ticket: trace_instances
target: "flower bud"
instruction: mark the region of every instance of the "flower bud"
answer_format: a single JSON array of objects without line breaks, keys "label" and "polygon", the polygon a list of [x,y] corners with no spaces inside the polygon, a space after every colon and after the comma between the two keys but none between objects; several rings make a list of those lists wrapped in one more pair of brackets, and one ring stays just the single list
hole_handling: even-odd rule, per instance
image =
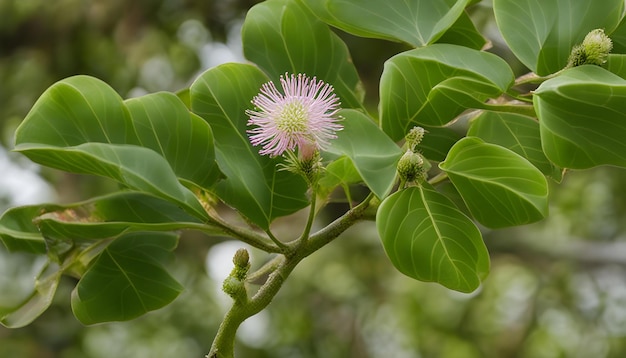
[{"label": "flower bud", "polygon": [[222,287],[223,291],[233,298],[237,302],[244,302],[247,297],[247,292],[245,287],[245,283],[229,275],[224,281]]},{"label": "flower bud", "polygon": [[241,249],[238,249],[233,258],[233,262],[235,266],[242,267],[247,267],[249,264],[249,254],[247,250],[243,248],[239,248]]},{"label": "flower bud", "polygon": [[588,33],[581,44],[578,45],[573,48],[569,58],[567,67],[574,67],[586,64],[598,65],[599,66],[606,63],[608,56],[613,46],[611,39],[605,34],[603,29],[595,29]]},{"label": "flower bud", "polygon": [[400,159],[397,166],[397,170],[400,178],[407,182],[411,182],[423,179],[425,174],[424,165],[424,161],[420,154],[416,153],[409,149],[405,153]]},{"label": "flower bud", "polygon": [[424,128],[416,126],[415,125],[409,132],[406,136],[406,141],[408,148],[409,149],[414,152],[416,151],[416,147],[420,144],[424,136],[425,132]]},{"label": "flower bud", "polygon": [[249,258],[249,254],[246,249],[240,248],[242,249],[238,249],[233,258],[233,262],[235,266],[231,275],[242,281],[244,280],[247,274],[250,267]]}]

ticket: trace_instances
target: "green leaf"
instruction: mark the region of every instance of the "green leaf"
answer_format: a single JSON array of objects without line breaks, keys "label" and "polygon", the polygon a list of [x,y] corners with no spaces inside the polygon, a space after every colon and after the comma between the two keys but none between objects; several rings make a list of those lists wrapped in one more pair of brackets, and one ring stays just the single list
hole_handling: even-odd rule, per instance
[{"label": "green leaf", "polygon": [[609,54],[606,66],[606,69],[626,80],[626,55],[618,54]]},{"label": "green leaf", "polygon": [[585,65],[565,71],[556,78],[546,81],[536,90],[534,104],[540,123],[542,145],[547,157],[556,164],[565,168],[584,169],[600,165],[612,165],[626,167],[626,94],[626,80],[619,77],[597,66]]},{"label": "green leaf", "polygon": [[620,22],[616,29],[612,32],[606,32],[612,40],[613,44],[613,48],[612,52],[618,54],[626,54],[626,17],[622,17]]},{"label": "green leaf", "polygon": [[525,65],[540,76],[544,76],[561,70],[567,63],[572,47],[582,42],[587,33],[594,29],[603,28],[608,34],[617,26],[623,12],[624,0],[609,0],[603,1],[601,7],[595,0],[554,0],[550,1],[540,0],[493,0],[495,18],[502,36],[517,58]]},{"label": "green leaf", "polygon": [[527,159],[545,175],[554,178],[558,183],[562,178],[562,169],[556,166],[548,160],[543,152],[541,145],[539,123],[536,119],[518,114],[495,112],[484,112],[472,120],[467,135],[478,137],[489,143],[496,144],[509,149]]},{"label": "green leaf", "polygon": [[[190,113],[181,100],[171,93],[157,93],[123,102],[117,93],[105,83],[92,77],[84,76],[75,76],[57,82],[42,94],[16,132],[16,148],[52,147],[65,148],[93,142],[100,143],[141,145],[153,150],[165,157],[179,178],[208,189],[216,182],[220,175],[215,159],[211,129],[202,119]],[[58,161],[58,152],[43,149],[36,151],[23,151],[30,159],[44,165]]]},{"label": "green leaf", "polygon": [[427,131],[418,147],[421,154],[429,160],[440,162],[444,160],[449,150],[456,142],[462,138],[462,136],[450,128],[446,127],[437,127],[421,126]]},{"label": "green leaf", "polygon": [[95,78],[87,76],[74,76],[55,83],[44,92],[27,115],[16,131],[16,145],[28,143],[46,144],[50,146],[63,147],[73,146],[89,142],[125,144],[138,144],[129,114],[120,96],[107,84]]},{"label": "green leaf", "polygon": [[482,49],[487,42],[483,36],[478,30],[467,13],[463,12],[452,27],[447,30],[437,41],[439,43],[443,43],[454,44],[463,46],[478,50]]},{"label": "green leaf", "polygon": [[25,154],[35,162],[44,162],[51,167],[71,172],[104,176],[115,180],[135,190],[144,191],[164,199],[172,201],[180,205],[189,212],[200,218],[207,218],[206,213],[196,198],[189,190],[179,183],[175,174],[165,159],[152,150],[142,147],[127,145],[117,145],[101,143],[87,143],[71,147],[61,148],[42,145],[22,144],[16,146],[16,150]]},{"label": "green leaf", "polygon": [[350,158],[346,156],[342,156],[328,164],[323,172],[323,176],[319,179],[318,184],[320,188],[318,194],[323,197],[327,196],[335,188],[340,185],[345,187],[351,184],[362,182],[362,179]]},{"label": "green leaf", "polygon": [[380,85],[380,115],[382,128],[394,140],[399,140],[405,136],[410,128],[415,125],[442,126],[451,121],[458,115],[468,108],[482,108],[486,99],[499,96],[511,86],[514,80],[514,75],[506,62],[495,55],[455,45],[445,44],[435,44],[424,48],[408,51],[395,56],[385,63]]},{"label": "green leaf", "polygon": [[123,321],[133,319],[150,311],[158,309],[168,304],[176,298],[183,288],[176,280],[169,275],[163,266],[163,261],[169,257],[171,251],[176,247],[178,238],[175,234],[167,233],[132,233],[120,237],[107,246],[105,250],[101,252],[78,283],[72,294],[71,302],[74,314],[82,324],[92,324],[111,321]]},{"label": "green leaf", "polygon": [[431,44],[441,37],[455,22],[462,15],[469,1],[465,0],[456,1],[452,0],[444,1],[420,0],[411,1],[399,0],[373,1],[343,0],[308,0],[303,2],[319,17],[324,21],[347,32],[358,36],[384,39],[404,42],[415,47],[419,47]]},{"label": "green leaf", "polygon": [[244,110],[251,107],[250,101],[258,92],[262,84],[267,82],[267,77],[256,67],[245,64],[226,64],[211,69],[202,74],[190,87],[192,109],[211,125],[215,136],[217,161],[220,168],[227,178],[219,182],[215,189],[220,199],[236,209],[261,228],[268,229],[270,224],[275,218],[293,213],[307,205],[308,201],[306,194],[307,187],[302,177],[285,170],[279,170],[280,158],[272,158],[258,155],[258,149],[251,146],[246,133],[248,119]]},{"label": "green leaf", "polygon": [[190,112],[181,100],[172,93],[162,92],[126,100],[125,103],[132,117],[132,121],[141,146],[152,149],[166,158],[173,170],[179,178],[186,180],[206,189],[212,187],[221,174],[215,160],[215,153],[211,128],[203,119]]},{"label": "green leaf", "polygon": [[407,188],[391,195],[382,202],[377,213],[376,226],[386,252],[391,261],[399,271],[417,280],[437,282],[448,288],[463,292],[470,292],[478,288],[482,279],[487,275],[489,268],[489,256],[479,231],[472,221],[457,209],[451,201],[427,184],[423,186]]},{"label": "green leaf", "polygon": [[341,39],[297,1],[285,0],[269,0],[256,5],[248,11],[242,30],[243,50],[247,59],[255,63],[268,74],[271,80],[277,83],[280,76],[287,72],[295,74],[303,73],[311,77],[315,76],[320,80],[333,85],[336,93],[341,99],[344,107],[362,108],[363,93],[361,83],[346,46]]},{"label": "green leaf", "polygon": [[379,198],[383,198],[390,192],[395,180],[397,163],[402,153],[401,149],[383,132],[379,128],[368,116],[357,110],[342,110],[339,114],[344,118],[342,122],[344,129],[338,133],[338,137],[332,141],[328,151],[337,154],[344,154],[349,157],[366,184]]},{"label": "green leaf", "polygon": [[42,314],[51,304],[61,278],[62,270],[55,264],[49,262],[44,265],[42,269],[35,279],[35,284],[34,289],[30,295],[25,300],[15,307],[8,309],[3,309],[0,313],[0,323],[4,326],[10,328],[18,328],[23,327],[29,324]]},{"label": "green leaf", "polygon": [[450,151],[446,160],[439,165],[446,173],[463,198],[474,218],[484,225],[491,228],[497,228],[527,224],[543,219],[548,213],[548,186],[545,176],[534,166],[524,158],[508,149],[494,144],[486,143],[477,137],[466,137],[455,144]]}]

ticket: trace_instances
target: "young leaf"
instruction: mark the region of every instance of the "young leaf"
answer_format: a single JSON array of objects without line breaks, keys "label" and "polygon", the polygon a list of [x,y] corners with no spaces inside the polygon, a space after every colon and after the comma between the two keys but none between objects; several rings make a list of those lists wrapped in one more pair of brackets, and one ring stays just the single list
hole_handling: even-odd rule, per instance
[{"label": "young leaf", "polygon": [[549,176],[558,182],[562,179],[562,169],[556,166],[547,159],[542,149],[541,145],[539,124],[537,120],[526,116],[510,113],[489,112],[487,110],[472,120],[467,135],[478,137],[489,143],[496,144],[511,150],[525,158],[538,168],[544,175]]},{"label": "young leaf", "polygon": [[297,1],[285,0],[269,0],[253,6],[248,12],[242,30],[243,49],[246,58],[256,64],[269,75],[270,79],[276,83],[280,76],[287,72],[295,74],[302,73],[310,77],[315,76],[319,79],[334,86],[335,92],[341,99],[343,107],[362,108],[363,95],[359,78],[344,42],[306,8]]},{"label": "young leaf", "polygon": [[346,156],[342,156],[328,164],[323,172],[322,177],[318,180],[319,190],[318,195],[325,197],[330,194],[331,191],[340,185],[344,187],[351,184],[362,182],[362,178],[356,169],[351,159]]},{"label": "young leaf", "polygon": [[431,44],[441,37],[443,33],[451,27],[463,13],[470,0],[452,1],[441,1],[423,0],[411,1],[397,0],[375,1],[341,0],[308,0],[303,2],[321,19],[331,25],[358,36],[384,39],[404,42],[415,47],[420,47]]},{"label": "young leaf", "polygon": [[158,309],[168,304],[176,298],[183,288],[177,281],[168,274],[162,264],[176,246],[178,238],[175,234],[167,233],[131,233],[118,238],[110,244],[99,255],[80,280],[72,293],[71,303],[74,314],[83,324],[92,324],[111,321],[123,321],[133,319],[150,311]]},{"label": "young leaf", "polygon": [[497,96],[507,90],[514,80],[514,75],[506,62],[495,55],[455,45],[445,44],[435,44],[424,48],[408,51],[395,56],[385,63],[380,85],[380,109],[381,127],[392,139],[397,141],[404,137],[412,126],[417,125],[444,126],[467,108],[482,108],[482,103],[488,98]]},{"label": "young leaf", "polygon": [[608,34],[617,26],[623,12],[624,6],[624,0],[606,0],[598,7],[598,2],[591,0],[554,0],[550,1],[540,0],[493,0],[495,18],[499,29],[511,50],[520,61],[538,75],[543,76],[559,71],[566,66],[572,47],[582,41],[589,31],[602,27]]},{"label": "young leaf", "polygon": [[557,77],[545,82],[536,90],[534,105],[540,121],[541,139],[546,156],[554,163],[565,168],[584,169],[600,165],[612,165],[626,167],[626,95],[626,80],[597,66],[585,65],[568,70]]},{"label": "young leaf", "polygon": [[479,231],[472,221],[458,210],[451,201],[428,185],[413,187],[392,194],[383,201],[377,212],[376,225],[386,253],[396,268],[406,275],[418,280],[437,282],[448,288],[463,292],[470,292],[478,288],[482,279],[487,275],[489,268],[489,256]]},{"label": "young leaf", "polygon": [[307,205],[308,201],[305,195],[307,188],[303,179],[297,175],[285,170],[278,170],[279,158],[258,155],[259,148],[252,147],[246,132],[248,118],[245,113],[245,109],[250,107],[250,100],[257,95],[262,84],[269,80],[257,67],[245,64],[226,64],[208,70],[193,83],[190,90],[192,109],[211,125],[215,136],[217,160],[220,168],[227,178],[219,182],[215,188],[221,200],[236,209],[261,228],[268,229],[270,224],[275,218],[293,213]]},{"label": "young leaf", "polygon": [[534,222],[543,219],[548,213],[548,186],[545,176],[534,166],[523,157],[503,147],[494,144],[486,143],[477,137],[466,137],[453,146],[444,162],[440,163],[439,167],[445,171],[463,198],[474,218],[487,227],[496,228],[521,225]]},{"label": "young leaf", "polygon": [[338,133],[338,138],[333,140],[328,151],[339,154],[345,154],[351,159],[360,175],[371,190],[380,198],[384,198],[392,188],[396,174],[396,165],[402,153],[401,149],[383,132],[376,125],[371,119],[361,112],[354,110],[343,110],[339,113],[343,118],[344,129]]}]

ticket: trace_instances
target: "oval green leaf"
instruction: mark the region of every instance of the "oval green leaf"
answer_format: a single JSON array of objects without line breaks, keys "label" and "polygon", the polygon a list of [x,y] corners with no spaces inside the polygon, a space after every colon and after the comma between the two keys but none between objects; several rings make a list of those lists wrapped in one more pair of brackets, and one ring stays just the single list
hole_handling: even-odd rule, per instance
[{"label": "oval green leaf", "polygon": [[381,127],[395,142],[404,137],[412,126],[419,125],[442,126],[451,121],[458,115],[468,108],[482,108],[482,104],[486,99],[499,96],[510,87],[514,80],[514,75],[506,62],[495,55],[460,46],[447,44],[435,44],[430,46],[405,52],[393,57],[385,63],[380,85],[380,109]]},{"label": "oval green leaf", "polygon": [[436,282],[448,288],[463,292],[470,292],[478,288],[482,279],[487,275],[489,268],[489,257],[480,232],[471,220],[458,210],[450,200],[426,184],[420,187],[413,187],[394,193],[384,200],[377,211],[376,226],[386,252],[391,261],[398,270],[408,276],[423,281]]},{"label": "oval green leaf", "polygon": [[74,314],[80,322],[87,325],[104,322],[129,320],[165,306],[175,299],[183,288],[164,268],[163,264],[177,244],[178,236],[170,233],[132,233],[120,237],[108,245],[99,255],[80,280],[72,293],[71,303]]},{"label": "oval green leaf", "polygon": [[587,33],[594,29],[603,28],[609,34],[619,23],[625,5],[623,0],[605,0],[600,4],[593,0],[493,0],[493,4],[497,25],[504,39],[513,52],[520,61],[538,75],[543,76],[559,71],[566,65],[573,46],[582,42]]},{"label": "oval green leaf", "polygon": [[540,120],[541,140],[545,154],[554,163],[565,168],[584,169],[600,165],[611,165],[626,167],[626,97],[626,80],[597,66],[586,65],[565,71],[556,78],[546,81],[536,90],[534,104],[538,116]]},{"label": "oval green leaf", "polygon": [[322,81],[332,84],[344,107],[362,108],[363,93],[361,83],[345,43],[298,1],[284,0],[269,0],[256,5],[248,11],[242,30],[243,50],[247,59],[255,63],[268,74],[271,80],[277,83],[279,77],[287,72],[296,74],[303,73],[311,77],[315,76]]},{"label": "oval green leaf", "polygon": [[548,213],[548,186],[545,176],[526,159],[510,150],[494,144],[486,143],[477,137],[466,137],[453,146],[444,162],[440,163],[439,167],[446,173],[461,195],[472,215],[479,223],[491,228],[498,228],[527,224],[543,219]]}]

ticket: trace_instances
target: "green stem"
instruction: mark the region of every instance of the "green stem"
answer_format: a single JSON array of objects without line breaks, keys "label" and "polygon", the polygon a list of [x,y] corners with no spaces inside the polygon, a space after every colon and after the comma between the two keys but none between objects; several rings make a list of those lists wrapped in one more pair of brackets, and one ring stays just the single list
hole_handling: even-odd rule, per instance
[{"label": "green stem", "polygon": [[268,236],[281,250],[283,252],[288,249],[288,246],[273,235],[273,234],[269,229],[265,232]]},{"label": "green stem", "polygon": [[254,272],[247,276],[246,281],[250,283],[255,283],[255,281],[259,280],[266,275],[276,270],[280,264],[284,261],[285,257],[282,255],[277,255]]},{"label": "green stem", "polygon": [[428,183],[434,186],[435,185],[447,179],[448,177],[447,173],[442,171],[435,176],[428,180]]},{"label": "green stem", "polygon": [[317,196],[315,192],[313,192],[311,200],[310,209],[305,228],[300,237],[298,245],[301,247],[301,246],[306,245],[306,243],[309,237],[313,222],[315,217],[316,209],[316,202]]},{"label": "green stem", "polygon": [[561,70],[549,75],[545,76],[539,76],[532,72],[519,77],[515,81],[514,86],[517,86],[527,84],[540,84],[548,80],[557,76],[567,68]]},{"label": "green stem", "polygon": [[220,326],[211,348],[210,352],[205,356],[208,358],[234,358],[234,347],[236,332],[239,326],[248,318],[256,314],[268,306],[279,290],[285,280],[304,256],[300,255],[296,255],[281,262],[277,268],[254,296],[253,298],[244,304],[240,301],[236,301],[226,315]]},{"label": "green stem", "polygon": [[362,219],[371,202],[376,197],[372,192],[359,204],[334,221],[324,228],[311,235],[305,248],[305,256],[307,256],[321,248],[336,238],[355,223]]},{"label": "green stem", "polygon": [[[234,346],[236,331],[243,321],[267,307],[278,292],[284,282],[299,262],[337,237],[356,222],[361,219],[375,196],[371,192],[365,200],[327,226],[327,227],[308,237],[312,224],[312,218],[308,223],[304,233],[308,239],[304,245],[300,245],[288,256],[280,255],[281,259],[273,259],[279,262],[276,268],[269,276],[267,280],[250,300],[237,300],[224,317],[207,358],[234,358]],[[314,217],[315,207],[313,201],[312,212],[308,218]]]},{"label": "green stem", "polygon": [[254,231],[232,225],[222,219],[216,215],[211,215],[212,223],[215,226],[224,234],[231,237],[237,238],[246,243],[269,253],[279,253],[283,251],[276,243]]}]

